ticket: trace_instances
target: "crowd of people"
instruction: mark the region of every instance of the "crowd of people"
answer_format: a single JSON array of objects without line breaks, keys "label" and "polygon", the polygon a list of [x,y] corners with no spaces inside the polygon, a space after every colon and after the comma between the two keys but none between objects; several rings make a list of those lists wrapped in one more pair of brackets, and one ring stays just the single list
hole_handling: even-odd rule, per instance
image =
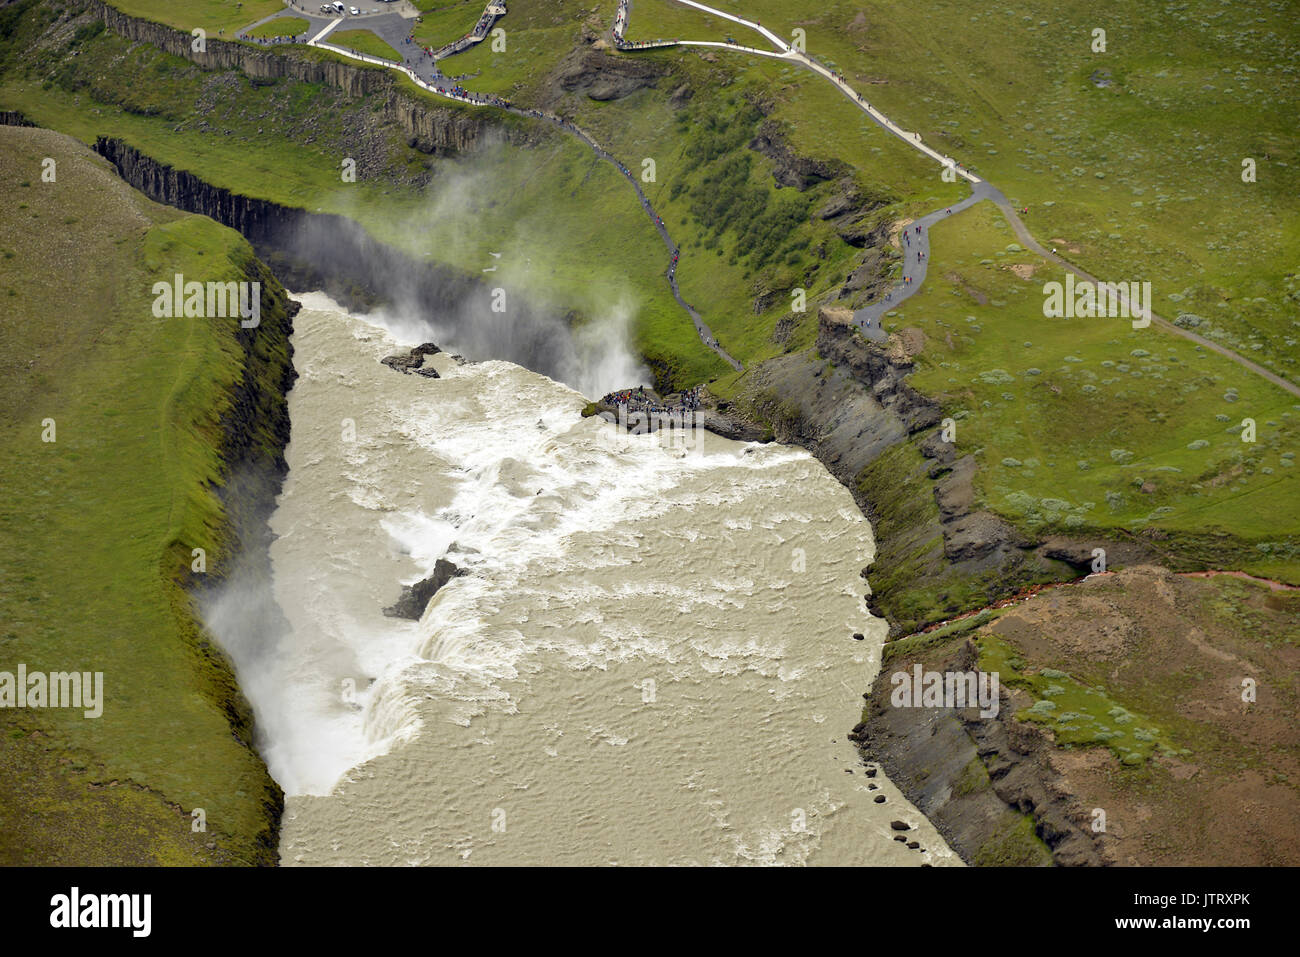
[{"label": "crowd of people", "polygon": [[[253,37],[245,35],[238,38],[243,40],[256,42],[261,45],[272,45],[301,42],[298,36]],[[305,32],[300,36],[306,37]]]},{"label": "crowd of people", "polygon": [[492,6],[499,6],[504,13],[506,6],[505,0],[496,0],[496,3],[490,3],[485,9],[474,29],[469,36],[484,37],[492,25],[500,14],[493,11]]},{"label": "crowd of people", "polygon": [[628,41],[625,37],[625,32],[628,24],[629,12],[628,0],[620,0],[612,32],[615,45],[619,50],[625,50],[642,49],[652,47],[676,45],[677,41],[669,40],[635,41]]},{"label": "crowd of people", "polygon": [[434,57],[434,51],[431,47],[419,44],[416,40],[413,34],[410,34],[405,40],[403,44],[413,46],[418,46],[422,54],[428,57]]},{"label": "crowd of people", "polygon": [[[491,105],[506,109],[510,109],[512,105],[511,101],[494,94],[475,93],[459,85],[437,85],[432,88],[441,95],[456,98],[475,103]],[[438,76],[433,76],[430,80],[436,80]]]},{"label": "crowd of people", "polygon": [[693,388],[676,396],[676,401],[671,405],[643,386],[610,393],[603,397],[602,404],[618,408],[626,407],[628,411],[652,414],[675,414],[699,411],[703,396],[703,385],[698,385]]}]

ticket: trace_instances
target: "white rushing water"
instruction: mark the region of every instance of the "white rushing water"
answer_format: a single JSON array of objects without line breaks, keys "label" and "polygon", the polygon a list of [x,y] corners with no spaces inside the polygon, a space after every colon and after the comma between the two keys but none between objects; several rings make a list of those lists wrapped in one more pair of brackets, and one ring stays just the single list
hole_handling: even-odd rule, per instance
[{"label": "white rushing water", "polygon": [[[460,363],[443,353],[426,360],[443,378],[399,374],[378,362],[400,345],[388,330],[345,313],[323,295],[309,294],[295,323],[297,382],[290,396],[289,474],[273,522],[274,593],[292,629],[252,666],[240,661],[240,679],[257,712],[268,764],[287,794],[281,849],[284,864],[959,863],[932,827],[880,773],[870,780],[846,734],[858,719],[864,692],[877,669],[885,625],[865,612],[860,572],[873,551],[871,532],[846,490],[801,449],[735,443],[715,436],[626,436],[599,419],[582,419],[583,395],[509,362]],[[384,617],[403,584],[427,577],[440,557],[465,571],[437,593],[419,622]],[[921,852],[894,841],[891,820],[912,823]]]}]

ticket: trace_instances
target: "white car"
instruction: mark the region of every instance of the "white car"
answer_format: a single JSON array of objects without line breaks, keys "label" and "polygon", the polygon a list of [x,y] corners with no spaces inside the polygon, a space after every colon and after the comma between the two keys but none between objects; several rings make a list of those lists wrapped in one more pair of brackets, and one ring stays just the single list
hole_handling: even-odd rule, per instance
[{"label": "white car", "polygon": [[360,15],[360,11],[357,7],[353,6],[349,8],[349,13],[354,16]]}]

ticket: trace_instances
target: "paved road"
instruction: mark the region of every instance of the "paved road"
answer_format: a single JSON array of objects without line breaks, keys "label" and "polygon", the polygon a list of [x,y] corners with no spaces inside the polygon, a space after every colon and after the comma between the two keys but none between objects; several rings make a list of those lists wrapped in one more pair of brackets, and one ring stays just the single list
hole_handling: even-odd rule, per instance
[{"label": "paved road", "polygon": [[407,4],[385,4],[377,8],[371,3],[357,6],[363,11],[361,15],[341,17],[319,13],[320,2],[313,4],[308,0],[301,0],[238,31],[236,38],[257,43],[259,39],[246,36],[247,31],[261,24],[285,17],[297,17],[308,21],[309,29],[288,41],[324,47],[352,55],[357,51],[330,42],[330,34],[351,29],[365,29],[374,33],[402,57],[400,64],[420,77],[435,82],[445,79],[438,67],[436,58],[425,52],[418,44],[406,42],[412,33],[414,9]]},{"label": "paved road", "polygon": [[[755,52],[792,60],[827,78],[847,97],[883,129],[942,164],[953,168],[954,172],[972,184],[972,195],[951,207],[930,214],[912,224],[923,227],[920,236],[913,234],[913,243],[919,239],[924,245],[918,250],[906,244],[904,276],[913,279],[907,285],[891,290],[889,300],[869,306],[855,313],[855,323],[872,338],[884,338],[879,326],[880,316],[914,293],[924,279],[928,258],[928,226],[985,199],[993,200],[1024,245],[1034,253],[1089,282],[1098,283],[1098,279],[1062,257],[1045,249],[1030,233],[1005,195],[954,160],[924,144],[919,133],[903,129],[874,108],[850,86],[845,78],[797,50],[757,22],[710,7],[695,0],[672,0],[677,3],[709,13],[756,30],[777,48],[777,52],[759,51],[730,44],[679,41],[681,45],[704,45]],[[1196,343],[1230,360],[1293,395],[1300,397],[1300,386],[1222,345],[1176,325],[1157,314],[1151,313],[1152,325]],[[916,260],[915,253],[920,251],[927,259]],[[628,18],[625,14],[622,25],[625,32]],[[914,273],[906,272],[910,261]]]},{"label": "paved road", "polygon": [[915,220],[905,228],[899,237],[903,258],[902,280],[890,288],[887,297],[856,311],[854,315],[854,323],[867,337],[882,342],[888,338],[881,326],[881,317],[915,294],[924,281],[929,266],[929,230],[932,225],[987,199],[996,200],[1002,195],[985,182],[974,185],[972,194],[963,200]]},{"label": "paved road", "polygon": [[714,335],[697,310],[685,301],[680,292],[676,276],[679,248],[674,242],[661,218],[655,212],[634,174],[611,154],[600,146],[591,136],[569,121],[540,111],[507,106],[507,111],[523,116],[545,120],[584,141],[599,158],[612,164],[632,186],[644,210],[659,233],[671,256],[670,263],[666,274],[675,299],[690,317],[702,342],[737,371],[743,370],[744,366],[721,346]]},{"label": "paved road", "polygon": [[[577,137],[592,149],[597,157],[612,164],[633,187],[640,203],[663,240],[670,254],[670,260],[666,274],[674,298],[691,319],[702,342],[735,370],[743,370],[743,365],[723,348],[697,310],[682,297],[676,278],[679,250],[631,171],[597,143],[591,136],[571,122],[555,115],[514,106],[503,98],[469,91],[443,76],[434,58],[416,46],[405,42],[410,32],[409,17],[381,12],[372,16],[333,18],[310,12],[313,8],[296,6],[268,16],[239,32],[242,40],[247,29],[276,18],[288,15],[305,17],[311,24],[307,32],[293,40],[327,49],[353,59],[399,70],[428,92],[474,106],[492,106],[521,116],[544,120]],[[329,42],[329,33],[352,22],[358,22],[379,35],[405,57],[401,63],[376,58]],[[490,0],[487,9],[494,5]]]}]

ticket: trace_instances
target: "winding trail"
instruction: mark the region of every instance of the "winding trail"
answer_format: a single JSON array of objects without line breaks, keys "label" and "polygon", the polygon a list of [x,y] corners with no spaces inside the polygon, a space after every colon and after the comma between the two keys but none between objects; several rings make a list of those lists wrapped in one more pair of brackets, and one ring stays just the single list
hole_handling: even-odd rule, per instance
[{"label": "winding trail", "polygon": [[590,147],[597,157],[612,164],[634,189],[643,209],[647,213],[672,257],[666,275],[674,297],[691,318],[701,341],[737,371],[743,370],[743,365],[722,347],[697,310],[683,299],[676,278],[676,268],[679,256],[679,248],[672,240],[662,219],[654,211],[640,184],[632,172],[584,131],[570,122],[554,115],[535,110],[506,106],[507,110],[518,115],[546,120],[580,139]]},{"label": "winding trail", "polygon": [[876,341],[884,341],[888,338],[881,325],[881,318],[916,293],[925,279],[929,263],[929,228],[934,224],[960,212],[986,199],[991,199],[996,191],[985,182],[976,184],[970,196],[956,203],[915,220],[905,227],[899,237],[903,261],[902,280],[892,286],[885,297],[856,311],[854,315],[854,324],[865,336]]},{"label": "winding trail", "polygon": [[[698,41],[677,41],[675,45],[715,47],[790,60],[823,76],[881,128],[953,171],[972,185],[972,195],[964,200],[914,221],[913,226],[921,226],[920,234],[913,233],[911,245],[904,245],[904,278],[911,281],[894,285],[887,298],[855,312],[855,325],[868,337],[879,340],[887,338],[880,326],[881,316],[915,293],[925,278],[929,254],[928,227],[985,199],[994,202],[1019,239],[1031,252],[1088,282],[1098,284],[1101,280],[1057,254],[1046,249],[1034,238],[1003,193],[948,156],[926,145],[918,132],[905,130],[867,102],[842,76],[819,63],[803,51],[797,50],[759,23],[706,5],[695,0],[672,0],[677,4],[693,8],[747,27],[762,34],[777,50],[765,51],[729,43]],[[1221,355],[1294,396],[1300,397],[1300,386],[1221,344],[1183,328],[1151,311],[1151,324]],[[630,14],[630,0],[619,0],[621,29],[614,33],[615,45],[625,52],[648,48],[622,39]],[[674,45],[671,41],[655,41],[658,46]],[[1130,303],[1121,291],[1119,298],[1123,304]],[[927,258],[917,260],[918,251]]]},{"label": "winding trail", "polygon": [[[702,343],[737,372],[745,367],[720,344],[698,310],[682,297],[676,274],[681,252],[632,172],[579,126],[552,113],[518,107],[502,97],[471,92],[442,75],[437,61],[472,46],[449,44],[432,56],[403,42],[409,28],[398,14],[371,16],[364,25],[386,41],[404,57],[400,64],[328,42],[329,34],[351,18],[322,17],[291,1],[285,11],[267,16],[237,33],[244,40],[248,29],[287,14],[305,17],[310,25],[302,42],[360,62],[400,71],[428,93],[476,107],[494,107],[524,117],[543,120],[583,141],[598,158],[612,164],[633,188],[642,207],[671,255],[666,275],[674,299],[689,316]],[[615,47],[627,51],[683,46],[716,47],[799,62],[829,77],[878,124],[940,160],[974,183],[980,183],[977,177],[956,167],[953,161],[919,144],[919,135],[903,131],[864,101],[836,75],[795,50],[760,24],[687,0],[676,1],[754,29],[779,49],[777,53],[725,42],[664,40],[633,43],[624,38],[630,15],[630,0],[621,0],[611,32]],[[926,262],[904,262],[904,274],[913,282],[896,286],[897,297],[865,307],[855,315],[855,324],[871,339],[885,339],[879,317],[916,291],[924,277]],[[490,0],[479,23],[491,26],[505,11],[495,12],[495,0]],[[986,197],[978,192],[950,209],[955,213]],[[940,210],[918,221],[924,227],[951,213]],[[928,256],[928,234],[921,235]],[[420,74],[421,68],[430,71],[427,81]]]},{"label": "winding trail", "polygon": [[[475,30],[470,34],[430,54],[418,46],[405,42],[410,30],[406,19],[395,13],[383,13],[361,18],[339,18],[314,14],[297,0],[289,0],[286,10],[262,18],[237,33],[238,38],[247,40],[246,31],[260,24],[289,14],[308,19],[310,25],[300,42],[332,52],[353,60],[399,71],[427,93],[475,107],[493,107],[524,117],[543,120],[584,142],[598,158],[612,164],[632,186],[643,209],[658,232],[670,256],[666,275],[673,297],[690,318],[702,343],[736,371],[743,371],[744,365],[724,349],[698,311],[683,298],[675,275],[680,251],[632,172],[591,136],[572,122],[554,114],[516,106],[502,97],[471,92],[440,72],[438,61],[467,49],[484,39],[497,19],[506,15],[505,7],[494,0],[489,0]],[[341,24],[354,20],[390,44],[404,58],[400,63],[366,54],[327,41],[327,37]],[[428,71],[428,80],[421,76],[420,70]]]},{"label": "winding trail", "polygon": [[[765,50],[728,42],[672,40],[626,41],[631,0],[620,0],[611,33],[615,48],[624,52],[680,46],[711,47],[787,60],[823,76],[878,126],[971,183],[971,196],[914,221],[910,243],[904,243],[903,281],[890,289],[886,298],[856,311],[853,322],[869,339],[885,340],[880,317],[914,294],[925,280],[929,253],[928,230],[931,225],[986,199],[993,201],[1027,249],[1085,281],[1096,284],[1101,280],[1048,249],[1033,237],[1005,195],[958,162],[924,143],[919,132],[905,130],[867,102],[842,76],[791,45],[758,22],[708,6],[695,0],[672,1],[746,27],[762,35],[776,50]],[[241,39],[251,27],[289,13],[307,18],[311,24],[305,43],[351,59],[402,72],[427,93],[476,107],[495,107],[522,116],[544,119],[584,141],[598,157],[613,164],[635,189],[639,201],[672,255],[666,275],[675,300],[688,313],[703,343],[733,368],[740,371],[744,366],[723,349],[697,310],[683,299],[675,277],[680,251],[631,172],[576,125],[553,114],[516,107],[499,96],[471,93],[440,74],[435,58],[418,49],[406,54],[400,41],[392,44],[404,58],[400,64],[326,42],[329,34],[348,18],[319,17],[292,0],[288,0],[286,11],[266,17],[237,34]],[[1300,399],[1300,386],[1222,345],[1179,326],[1152,311],[1151,324],[1222,356]],[[392,12],[356,18],[382,37],[388,37],[404,19]],[[496,0],[488,0],[482,21],[491,24],[506,11],[495,12]],[[420,76],[418,68],[431,69],[428,81]],[[457,52],[458,40],[441,51]],[[1129,303],[1121,291],[1119,301]]]}]

